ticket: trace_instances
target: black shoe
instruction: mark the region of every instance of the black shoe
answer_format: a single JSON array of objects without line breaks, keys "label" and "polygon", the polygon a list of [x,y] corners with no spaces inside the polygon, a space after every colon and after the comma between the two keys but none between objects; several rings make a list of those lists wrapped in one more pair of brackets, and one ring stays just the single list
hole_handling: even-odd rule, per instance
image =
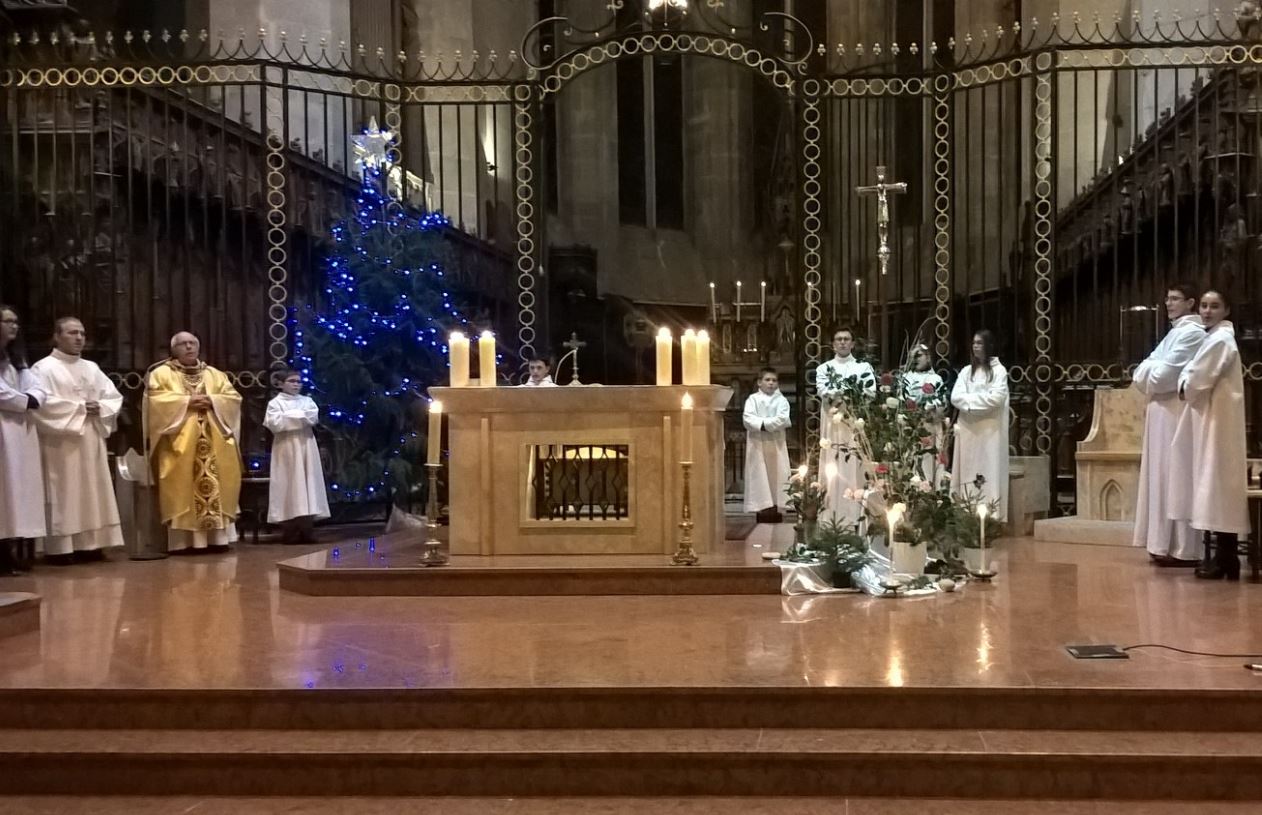
[{"label": "black shoe", "polygon": [[107,560],[104,550],[98,549],[94,550],[87,550],[77,551],[73,553],[74,560],[78,563],[99,562]]},{"label": "black shoe", "polygon": [[216,545],[207,545],[205,552],[219,554],[231,552],[231,546],[228,544],[220,544]]},{"label": "black shoe", "polygon": [[0,542],[0,576],[16,576],[21,574],[17,566],[15,551],[18,544],[16,541],[6,540]]},{"label": "black shoe", "polygon": [[34,539],[20,539],[14,544],[19,554],[15,558],[17,568],[21,571],[26,572],[30,572],[34,568],[35,558],[35,543]]},{"label": "black shoe", "polygon": [[60,566],[69,566],[75,564],[75,557],[73,553],[65,553],[67,554],[44,555],[44,562],[49,565]]},{"label": "black shoe", "polygon": [[1239,581],[1241,569],[1238,551],[1238,536],[1234,534],[1224,533],[1215,534],[1216,543],[1213,563],[1206,567],[1204,565],[1196,570],[1196,577],[1203,579],[1225,579],[1235,581]]}]

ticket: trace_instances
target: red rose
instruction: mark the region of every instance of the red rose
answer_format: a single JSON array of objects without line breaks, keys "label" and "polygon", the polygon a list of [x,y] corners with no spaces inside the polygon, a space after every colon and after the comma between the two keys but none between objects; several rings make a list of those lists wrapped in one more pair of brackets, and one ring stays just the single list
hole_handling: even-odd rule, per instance
[{"label": "red rose", "polygon": [[947,455],[945,451],[941,451],[938,456],[938,462],[943,465],[947,464]]},{"label": "red rose", "polygon": [[878,464],[875,469],[876,474],[884,474],[888,473],[888,466],[885,464]]},{"label": "red rose", "polygon": [[917,406],[917,402],[913,399],[906,399],[906,408],[909,410],[915,410]]},{"label": "red rose", "polygon": [[936,391],[936,387],[932,384],[926,381],[922,386],[922,392],[927,395],[933,395]]},{"label": "red rose", "polygon": [[892,374],[888,372],[886,372],[881,375],[880,382],[881,385],[888,386],[892,385],[894,380]]},{"label": "red rose", "polygon": [[929,436],[925,436],[920,438],[920,442],[922,446],[927,447],[932,447],[934,441],[933,437]]}]

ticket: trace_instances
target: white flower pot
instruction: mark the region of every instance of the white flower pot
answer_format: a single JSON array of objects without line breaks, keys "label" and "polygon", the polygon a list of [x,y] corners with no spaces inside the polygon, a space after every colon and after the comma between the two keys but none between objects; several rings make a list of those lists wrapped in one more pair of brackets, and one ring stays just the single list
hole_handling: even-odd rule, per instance
[{"label": "white flower pot", "polygon": [[913,545],[907,542],[895,540],[891,547],[891,557],[894,573],[901,574],[919,575],[923,573],[926,560],[926,548],[922,545]]}]

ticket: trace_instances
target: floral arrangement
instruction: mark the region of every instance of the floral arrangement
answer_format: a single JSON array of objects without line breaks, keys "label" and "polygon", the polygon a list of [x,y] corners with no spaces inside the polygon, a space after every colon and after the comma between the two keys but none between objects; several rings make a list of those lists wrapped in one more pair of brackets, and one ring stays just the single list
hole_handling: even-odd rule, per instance
[{"label": "floral arrangement", "polygon": [[[917,383],[901,372],[884,372],[874,381],[839,377],[830,371],[826,389],[832,394],[828,407],[833,420],[848,422],[854,433],[849,441],[821,441],[821,459],[831,451],[847,460],[859,459],[864,476],[864,486],[843,496],[863,505],[869,534],[885,534],[892,520],[898,540],[914,545],[927,544],[942,573],[956,574],[964,572],[960,549],[978,546],[980,517],[977,508],[984,500],[982,477],[956,494],[950,491],[946,452],[952,441],[952,427],[947,412],[949,394],[944,384]],[[997,502],[990,502],[987,521],[987,540],[995,540],[1002,526],[996,518]]]},{"label": "floral arrangement", "polygon": [[857,458],[862,462],[866,482],[862,494],[845,496],[861,501],[874,489],[884,500],[876,503],[888,507],[902,502],[911,508],[919,497],[934,492],[937,486],[933,472],[927,472],[926,464],[936,461],[939,467],[946,467],[945,450],[950,438],[950,422],[945,416],[947,397],[945,386],[926,383],[917,388],[909,386],[903,373],[882,373],[875,387],[854,377],[841,378],[829,371],[828,389],[832,394],[828,410],[834,421],[848,421],[854,432],[850,443],[821,441],[824,453],[833,449],[847,460]]}]

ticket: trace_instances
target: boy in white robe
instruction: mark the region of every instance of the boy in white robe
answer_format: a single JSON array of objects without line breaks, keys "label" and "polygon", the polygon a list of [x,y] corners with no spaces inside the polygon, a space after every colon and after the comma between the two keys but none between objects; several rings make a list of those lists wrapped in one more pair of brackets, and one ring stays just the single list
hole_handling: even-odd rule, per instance
[{"label": "boy in white robe", "polygon": [[124,402],[121,393],[95,363],[81,357],[87,339],[83,323],[74,317],[62,317],[55,322],[53,352],[31,368],[48,395],[34,415],[40,437],[47,507],[47,536],[41,541],[46,561],[65,566],[77,560],[100,560],[107,548],[124,546],[105,440],[113,433]]},{"label": "boy in white robe", "polygon": [[778,523],[783,519],[776,507],[786,505],[787,484],[790,473],[786,436],[787,429],[791,426],[789,402],[779,390],[777,373],[773,369],[765,368],[760,371],[757,391],[748,396],[744,406],[743,419],[747,434],[744,480],[745,488],[744,510],[757,513],[757,521],[765,523]]},{"label": "boy in white robe", "polygon": [[854,429],[850,420],[836,411],[835,404],[840,392],[838,384],[851,380],[859,386],[867,397],[874,398],[876,393],[876,379],[871,363],[857,360],[853,354],[855,342],[853,332],[847,328],[840,328],[833,335],[834,358],[823,363],[816,369],[816,389],[821,405],[820,430],[822,444],[828,445],[820,454],[820,472],[825,482],[826,495],[824,508],[827,516],[844,523],[854,523],[864,515],[860,502],[846,497],[845,492],[861,490],[865,485],[861,460],[852,454],[848,460],[841,447],[854,445]]},{"label": "boy in white robe", "polygon": [[1189,284],[1177,284],[1166,291],[1165,306],[1172,327],[1153,352],[1133,372],[1133,386],[1147,398],[1133,545],[1146,547],[1152,561],[1159,566],[1195,566],[1198,562],[1200,535],[1194,532],[1188,522],[1171,520],[1168,516],[1167,495],[1170,490],[1192,490],[1192,480],[1183,476],[1191,462],[1191,436],[1186,436],[1176,450],[1174,432],[1187,404],[1177,396],[1179,376],[1205,340],[1206,332],[1197,311],[1198,296],[1195,288]]},{"label": "boy in white robe", "polygon": [[19,333],[19,320],[15,309],[0,305],[0,575],[30,570],[34,557],[33,539],[45,536],[44,490],[38,436],[32,415],[46,397],[36,377],[27,367]]},{"label": "boy in white robe", "polygon": [[528,378],[523,384],[524,387],[554,387],[555,383],[550,375],[550,366],[547,360],[541,357],[534,357],[528,361]]},{"label": "boy in white robe", "polygon": [[299,372],[285,371],[280,393],[268,403],[263,425],[274,434],[270,468],[268,523],[284,525],[284,543],[299,543],[313,540],[313,522],[330,516],[319,451],[313,431],[319,420],[319,408],[311,398],[302,394],[302,381]]}]

